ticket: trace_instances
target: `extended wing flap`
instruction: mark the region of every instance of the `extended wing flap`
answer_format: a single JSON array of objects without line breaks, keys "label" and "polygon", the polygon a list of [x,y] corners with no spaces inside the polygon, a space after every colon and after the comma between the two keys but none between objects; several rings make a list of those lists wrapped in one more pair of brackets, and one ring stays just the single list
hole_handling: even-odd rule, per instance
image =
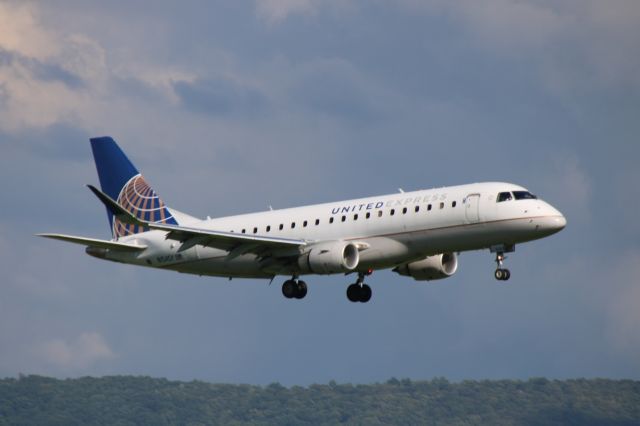
[{"label": "extended wing flap", "polygon": [[106,240],[97,239],[75,236],[60,234],[43,233],[41,234],[36,234],[37,236],[59,240],[91,247],[95,247],[108,249],[116,251],[142,251],[148,247],[144,245],[137,245],[117,242]]}]

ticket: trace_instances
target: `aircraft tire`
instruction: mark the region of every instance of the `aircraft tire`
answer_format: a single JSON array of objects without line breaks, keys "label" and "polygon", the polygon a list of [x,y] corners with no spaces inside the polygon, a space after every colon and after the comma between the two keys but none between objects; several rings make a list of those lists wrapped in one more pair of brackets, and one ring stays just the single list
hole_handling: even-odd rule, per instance
[{"label": "aircraft tire", "polygon": [[352,284],[350,285],[349,285],[346,292],[348,300],[355,303],[356,302],[360,301],[360,286],[357,284]]},{"label": "aircraft tire", "polygon": [[358,300],[362,303],[366,303],[371,299],[372,295],[372,291],[369,285],[364,284],[360,289],[359,293],[360,299]]},{"label": "aircraft tire", "polygon": [[297,286],[294,280],[288,280],[283,283],[282,288],[282,294],[283,294],[285,298],[289,299],[294,298],[297,292]]},{"label": "aircraft tire", "polygon": [[297,299],[303,299],[307,294],[307,286],[305,282],[300,280],[297,284],[296,289],[295,296],[293,296]]},{"label": "aircraft tire", "polygon": [[509,280],[510,276],[511,275],[509,270],[507,269],[497,269],[494,274],[496,279],[501,281],[505,281]]}]

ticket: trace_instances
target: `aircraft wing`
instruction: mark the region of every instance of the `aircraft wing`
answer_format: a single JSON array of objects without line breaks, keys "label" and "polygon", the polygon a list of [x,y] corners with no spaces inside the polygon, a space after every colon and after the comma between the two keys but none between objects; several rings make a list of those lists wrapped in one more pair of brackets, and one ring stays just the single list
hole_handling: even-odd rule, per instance
[{"label": "aircraft wing", "polygon": [[36,234],[37,236],[59,240],[92,247],[104,248],[116,251],[142,251],[148,247],[144,245],[137,245],[112,241],[82,237],[68,235],[47,233],[42,233],[40,234]]},{"label": "aircraft wing", "polygon": [[210,230],[200,228],[190,227],[160,223],[144,223],[150,229],[166,231],[168,234],[165,238],[184,242],[194,238],[199,238],[212,244],[202,244],[216,246],[214,242],[227,243],[243,243],[258,244],[271,247],[296,247],[303,246],[307,244],[305,240],[271,237],[235,233],[222,231]]},{"label": "aircraft wing", "polygon": [[184,226],[161,223],[147,222],[135,216],[121,206],[107,195],[92,185],[87,185],[91,190],[119,220],[125,223],[137,225],[154,230],[159,230],[167,232],[166,239],[176,240],[183,244],[178,251],[183,251],[196,245],[207,246],[231,251],[230,257],[235,257],[249,252],[261,255],[268,253],[280,253],[285,256],[289,254],[297,254],[299,248],[308,244],[306,240],[251,235]]}]

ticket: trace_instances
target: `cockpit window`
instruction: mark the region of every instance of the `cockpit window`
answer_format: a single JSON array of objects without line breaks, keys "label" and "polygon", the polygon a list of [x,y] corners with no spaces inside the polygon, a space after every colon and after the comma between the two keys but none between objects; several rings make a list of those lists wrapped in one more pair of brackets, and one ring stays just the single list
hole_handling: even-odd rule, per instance
[{"label": "cockpit window", "polygon": [[497,198],[497,202],[502,202],[510,200],[512,200],[512,196],[510,192],[502,192],[500,193],[499,193]]},{"label": "cockpit window", "polygon": [[516,200],[533,199],[537,199],[537,197],[529,192],[527,191],[514,191],[513,193]]}]

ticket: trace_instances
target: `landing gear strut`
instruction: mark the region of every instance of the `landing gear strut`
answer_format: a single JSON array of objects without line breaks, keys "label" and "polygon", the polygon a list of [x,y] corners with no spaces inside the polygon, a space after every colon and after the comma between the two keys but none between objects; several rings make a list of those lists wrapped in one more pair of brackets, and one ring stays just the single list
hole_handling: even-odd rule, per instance
[{"label": "landing gear strut", "polygon": [[495,271],[494,275],[497,280],[504,281],[509,280],[510,276],[510,271],[507,269],[502,267],[504,259],[505,259],[504,252],[496,252],[496,260],[497,268]]},{"label": "landing gear strut", "polygon": [[307,292],[307,286],[305,282],[301,280],[300,281],[295,275],[292,279],[285,281],[282,286],[282,292],[284,296],[289,299],[293,298],[298,299],[302,299],[306,296]]},{"label": "landing gear strut", "polygon": [[372,271],[365,272],[358,272],[358,278],[354,284],[349,285],[346,292],[348,300],[355,303],[356,302],[366,303],[371,299],[372,293],[371,287],[364,283],[365,276],[370,275]]}]

